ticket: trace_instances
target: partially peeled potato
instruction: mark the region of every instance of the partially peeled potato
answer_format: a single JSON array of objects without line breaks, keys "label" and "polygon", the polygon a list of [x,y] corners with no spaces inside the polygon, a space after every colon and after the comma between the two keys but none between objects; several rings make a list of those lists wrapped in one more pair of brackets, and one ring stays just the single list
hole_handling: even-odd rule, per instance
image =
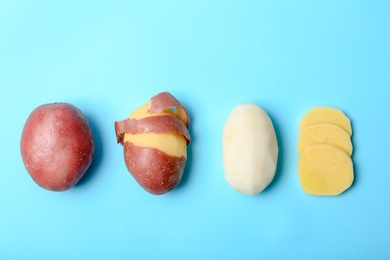
[{"label": "partially peeled potato", "polygon": [[190,142],[190,135],[188,129],[189,121],[189,117],[186,110],[177,99],[168,92],[163,92],[154,96],[146,103],[131,113],[129,118],[115,122],[115,127],[117,142],[123,145],[124,149],[124,157],[127,168],[131,174],[141,187],[151,194],[159,195],[167,193],[177,187],[181,180],[183,175],[187,160],[187,147]]}]

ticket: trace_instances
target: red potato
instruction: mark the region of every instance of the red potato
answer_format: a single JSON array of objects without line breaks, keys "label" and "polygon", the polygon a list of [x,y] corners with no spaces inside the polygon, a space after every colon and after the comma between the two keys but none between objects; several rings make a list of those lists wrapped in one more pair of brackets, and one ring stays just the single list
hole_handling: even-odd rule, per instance
[{"label": "red potato", "polygon": [[124,157],[127,168],[131,174],[141,187],[151,194],[159,195],[167,193],[177,187],[182,178],[187,159],[187,146],[190,142],[190,136],[188,130],[189,118],[185,109],[176,98],[167,92],[163,92],[156,95],[149,101],[132,113],[129,118],[124,120],[115,122],[115,130],[118,143],[124,145]]},{"label": "red potato", "polygon": [[20,144],[21,155],[25,166],[29,174],[36,183],[42,188],[53,191],[64,191],[69,189],[75,185],[82,177],[90,165],[92,161],[94,153],[94,142],[92,132],[89,124],[83,113],[76,107],[67,103],[54,103],[42,105],[33,110],[25,123],[22,134]]}]

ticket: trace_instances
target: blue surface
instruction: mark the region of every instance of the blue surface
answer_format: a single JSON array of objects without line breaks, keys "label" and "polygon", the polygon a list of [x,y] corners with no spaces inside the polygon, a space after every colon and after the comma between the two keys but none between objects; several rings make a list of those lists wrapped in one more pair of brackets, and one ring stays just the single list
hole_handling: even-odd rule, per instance
[{"label": "blue surface", "polygon": [[[390,173],[389,169],[390,125],[390,1],[297,1],[291,4],[280,1],[226,1],[218,3],[210,1],[43,1],[0,0],[0,64],[1,110],[0,147],[1,151],[0,192],[0,259],[136,259],[151,258],[174,259],[390,259]],[[149,195],[138,186],[125,167],[121,146],[116,143],[113,123],[128,116],[130,112],[161,91],[169,91],[186,106],[191,117],[192,142],[189,147],[189,160],[183,181],[177,189],[163,196]],[[93,129],[97,149],[93,164],[80,183],[69,191],[58,193],[42,190],[31,179],[24,168],[19,151],[19,140],[24,123],[31,111],[40,104],[60,101],[69,102],[80,108],[88,118]],[[340,107],[352,120],[356,180],[348,191],[337,197],[314,197],[306,195],[300,187],[296,170],[297,158],[296,145],[299,120],[309,108],[321,105]],[[224,122],[233,107],[243,101],[255,102],[266,110],[274,122],[280,146],[278,171],[272,184],[258,196],[248,197],[235,192],[224,180],[221,153],[221,136]]]}]

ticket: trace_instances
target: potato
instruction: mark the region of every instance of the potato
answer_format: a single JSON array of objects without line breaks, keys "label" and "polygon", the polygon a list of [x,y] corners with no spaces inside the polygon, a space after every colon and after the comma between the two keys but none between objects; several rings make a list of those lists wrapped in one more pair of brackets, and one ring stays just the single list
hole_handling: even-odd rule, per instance
[{"label": "potato", "polygon": [[187,112],[177,99],[167,92],[163,92],[154,96],[146,103],[131,113],[130,117],[124,120],[115,122],[115,130],[118,143],[122,144],[124,148],[124,157],[126,166],[128,170],[140,186],[149,193],[156,195],[164,194],[176,188],[181,181],[187,160],[187,146],[190,142],[190,136],[188,131],[189,119]]},{"label": "potato", "polygon": [[21,156],[28,173],[39,186],[45,189],[53,191],[64,191],[69,189],[75,185],[82,177],[90,165],[92,161],[95,149],[93,135],[89,124],[83,113],[76,107],[68,103],[53,103],[42,105],[33,110],[26,122],[23,129],[20,144]]},{"label": "potato", "polygon": [[350,137],[346,131],[340,127],[336,125],[327,123],[322,123],[308,126],[302,129],[299,136],[298,141],[298,153],[301,154],[305,147],[315,144],[327,144],[332,145],[341,149],[346,152],[350,157],[353,150],[352,142]]},{"label": "potato", "polygon": [[351,186],[354,178],[353,165],[351,157],[353,146],[351,140],[352,130],[350,120],[341,110],[331,107],[314,107],[303,116],[299,126],[300,134],[297,147],[299,156],[298,167],[298,172],[300,183],[304,191],[309,195],[324,196],[333,196],[338,195],[343,192]]},{"label": "potato", "polygon": [[307,194],[321,196],[331,196],[338,195],[343,192],[351,186],[354,178],[353,165],[351,158],[343,151],[333,146],[324,144],[316,144],[305,148],[298,161],[298,170],[300,183],[303,189]]},{"label": "potato", "polygon": [[299,129],[301,132],[303,128],[307,126],[322,123],[328,123],[337,125],[344,129],[351,137],[352,131],[350,120],[342,111],[336,108],[327,106],[321,107],[315,107],[308,111],[303,117],[300,122]]},{"label": "potato", "polygon": [[276,135],[271,120],[265,111],[257,105],[249,103],[242,103],[234,108],[226,120],[222,136],[222,144],[223,162],[225,178],[229,185],[237,191],[246,195],[255,195],[261,192],[270,184],[274,177],[276,169],[278,156],[278,147]]}]

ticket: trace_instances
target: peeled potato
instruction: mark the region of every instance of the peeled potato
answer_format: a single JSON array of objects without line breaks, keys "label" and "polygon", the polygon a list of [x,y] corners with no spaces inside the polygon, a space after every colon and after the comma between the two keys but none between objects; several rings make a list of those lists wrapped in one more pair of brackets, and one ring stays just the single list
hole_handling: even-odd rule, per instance
[{"label": "peeled potato", "polygon": [[246,195],[255,195],[261,192],[270,184],[274,177],[276,169],[278,156],[278,146],[276,137],[272,122],[266,112],[257,105],[249,103],[241,103],[233,109],[226,121],[223,132],[222,141],[223,162],[225,178],[229,185],[237,191]]},{"label": "peeled potato", "polygon": [[331,107],[327,106],[322,107],[314,107],[304,115],[300,122],[299,129],[301,132],[306,126],[322,123],[328,123],[337,125],[344,129],[351,137],[352,131],[350,120],[342,111],[336,108]]},{"label": "peeled potato", "polygon": [[343,151],[333,146],[324,144],[317,144],[306,147],[300,156],[298,163],[299,180],[302,187],[305,192],[310,195],[329,196],[339,195],[351,186],[354,179],[353,164],[351,158]]},{"label": "peeled potato", "polygon": [[302,129],[302,130],[298,139],[298,153],[301,154],[305,147],[315,144],[325,144],[332,145],[346,152],[350,156],[351,156],[353,148],[350,136],[345,130],[338,126],[333,124],[325,123],[310,125]]}]

